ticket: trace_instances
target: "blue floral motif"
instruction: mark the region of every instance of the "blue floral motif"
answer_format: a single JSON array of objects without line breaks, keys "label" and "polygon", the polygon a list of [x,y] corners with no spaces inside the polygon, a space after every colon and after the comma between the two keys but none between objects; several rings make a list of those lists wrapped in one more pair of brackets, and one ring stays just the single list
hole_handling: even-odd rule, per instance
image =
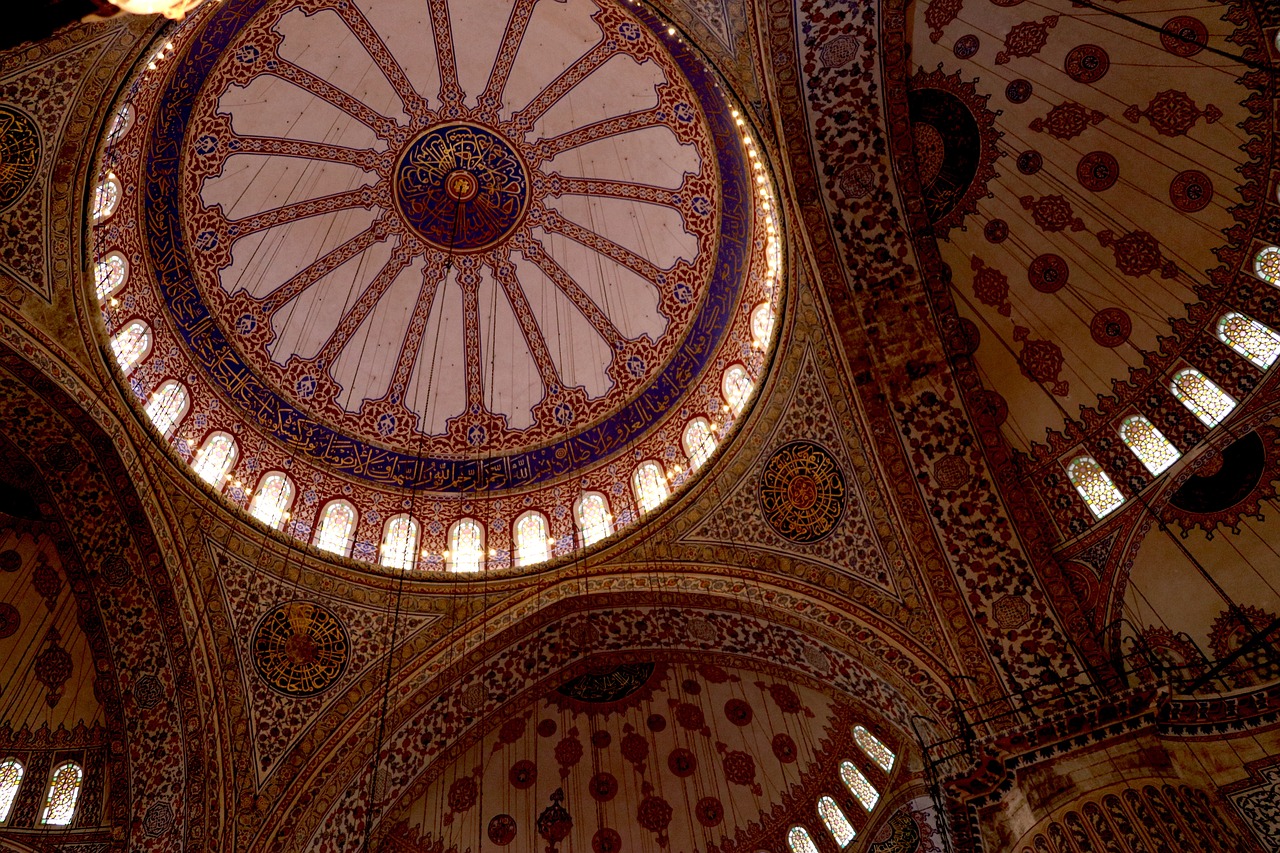
[{"label": "blue floral motif", "polygon": [[236,331],[241,335],[249,335],[256,329],[257,323],[256,318],[247,313],[240,316],[237,320],[235,326]]},{"label": "blue floral motif", "polygon": [[394,433],[397,422],[395,415],[388,413],[384,413],[378,417],[376,425],[379,433],[384,437],[388,437]]},{"label": "blue floral motif", "polygon": [[624,22],[619,27],[619,34],[625,39],[630,42],[636,42],[640,37],[641,32],[639,26],[631,22]]},{"label": "blue floral motif", "polygon": [[696,115],[691,105],[685,102],[680,102],[675,105],[674,111],[676,119],[683,123],[688,123],[693,121]]},{"label": "blue floral motif", "polygon": [[235,56],[236,60],[243,64],[252,64],[258,59],[261,53],[260,49],[256,46],[251,44],[247,44],[242,46],[235,51]]},{"label": "blue floral motif", "polygon": [[218,141],[216,136],[209,134],[204,134],[197,139],[194,148],[197,154],[204,156],[212,155],[217,149]]},{"label": "blue floral motif", "polygon": [[206,252],[213,250],[218,246],[219,241],[217,233],[211,229],[207,229],[196,234],[195,245],[197,249]]},{"label": "blue floral motif", "polygon": [[295,384],[295,390],[298,395],[303,398],[308,398],[312,396],[317,389],[317,382],[314,376],[307,375],[300,378]]}]

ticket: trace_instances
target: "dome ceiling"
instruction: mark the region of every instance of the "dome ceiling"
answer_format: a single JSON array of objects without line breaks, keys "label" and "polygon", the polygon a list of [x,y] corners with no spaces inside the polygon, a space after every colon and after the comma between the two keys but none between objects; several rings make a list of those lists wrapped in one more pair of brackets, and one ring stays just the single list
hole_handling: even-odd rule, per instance
[{"label": "dome ceiling", "polygon": [[[125,200],[96,235],[95,256],[118,253],[132,269],[107,312],[112,334],[140,320],[149,326],[148,353],[125,369],[139,398],[150,401],[166,379],[190,386],[191,410],[172,431],[180,453],[194,454],[219,429],[234,439],[230,498],[247,506],[262,472],[276,469],[317,486],[298,490],[309,515],[293,512],[294,535],[307,536],[326,498],[353,499],[363,522],[352,553],[368,556],[390,507],[415,508],[403,490],[488,496],[516,491],[529,506],[562,518],[580,491],[554,490],[569,476],[606,498],[619,526],[641,514],[631,485],[634,465],[649,458],[678,487],[726,434],[764,368],[779,260],[768,180],[716,78],[675,32],[643,8],[607,2],[300,3],[230,2],[188,23],[129,96],[130,120],[145,129],[118,130],[106,156]],[[451,519],[483,512],[461,505],[435,527],[441,546]],[[685,427],[700,417],[708,435],[691,449]],[[488,521],[511,522],[500,507]]]}]

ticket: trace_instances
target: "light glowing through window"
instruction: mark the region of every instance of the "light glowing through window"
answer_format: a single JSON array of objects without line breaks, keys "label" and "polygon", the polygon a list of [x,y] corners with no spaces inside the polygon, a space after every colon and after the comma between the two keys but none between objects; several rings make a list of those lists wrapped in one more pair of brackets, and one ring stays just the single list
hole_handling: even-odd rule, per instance
[{"label": "light glowing through window", "polygon": [[1218,323],[1217,332],[1219,339],[1262,370],[1268,369],[1280,355],[1280,335],[1267,326],[1238,312],[1231,312],[1224,315]]},{"label": "light glowing through window", "polygon": [[865,776],[851,761],[846,760],[841,763],[839,768],[841,779],[852,794],[859,802],[865,810],[869,812],[873,810],[878,802],[879,794],[876,789]]},{"label": "light glowing through window", "polygon": [[789,831],[787,837],[788,846],[793,853],[819,853],[818,849],[808,832],[804,827],[798,826],[793,826]]},{"label": "light glowing through window", "polygon": [[613,531],[612,520],[605,495],[597,492],[587,492],[580,497],[575,510],[576,519],[584,546],[589,546],[611,535]]},{"label": "light glowing through window", "polygon": [[722,383],[722,393],[731,412],[735,415],[740,414],[752,390],[752,384],[745,368],[737,364],[733,364],[724,372]]},{"label": "light glowing through window", "polygon": [[1230,414],[1236,404],[1234,400],[1200,372],[1194,369],[1184,369],[1174,376],[1171,386],[1172,393],[1208,427],[1214,427]]},{"label": "light glowing through window", "polygon": [[1177,461],[1180,455],[1177,450],[1149,420],[1141,416],[1132,416],[1123,422],[1119,431],[1123,441],[1153,475],[1157,475],[1166,470]]},{"label": "light glowing through window", "polygon": [[124,284],[127,278],[128,270],[128,265],[124,256],[118,252],[111,252],[95,264],[95,291],[99,301],[104,301],[116,293]]},{"label": "light glowing through window", "polygon": [[226,432],[215,432],[208,437],[198,452],[193,467],[194,472],[202,479],[216,488],[221,488],[225,477],[235,462],[238,450],[234,439]]},{"label": "light glowing through window", "polygon": [[716,442],[710,422],[706,418],[698,417],[688,423],[683,431],[682,442],[686,453],[693,469],[701,468],[710,457],[716,446]]},{"label": "light glowing through window", "polygon": [[121,370],[127,375],[136,364],[140,360],[148,353],[151,345],[151,331],[148,325],[139,319],[130,323],[113,338],[111,344],[113,353]]},{"label": "light glowing through window", "polygon": [[14,759],[9,759],[0,764],[0,823],[7,821],[22,780],[24,772],[23,764]]},{"label": "light glowing through window", "polygon": [[668,493],[666,479],[661,467],[656,462],[647,461],[640,464],[636,469],[633,475],[633,488],[637,502],[642,512],[649,512],[655,510],[666,500]]},{"label": "light glowing through window", "polygon": [[774,318],[772,306],[767,303],[763,303],[755,308],[751,316],[751,331],[754,345],[760,348],[766,346],[771,337]]},{"label": "light glowing through window", "polygon": [[449,539],[449,557],[451,570],[459,572],[472,572],[479,571],[484,557],[484,539],[482,526],[475,519],[463,518],[453,525]]},{"label": "light glowing through window", "polygon": [[523,567],[546,561],[549,557],[548,527],[545,516],[534,510],[521,515],[515,526],[516,554],[516,566]]},{"label": "light glowing through window", "polygon": [[100,223],[111,217],[118,208],[122,193],[121,185],[114,173],[109,172],[105,178],[95,188],[92,201],[91,214],[94,223]]},{"label": "light glowing through window", "polygon": [[159,386],[153,393],[146,407],[146,413],[155,427],[167,439],[186,413],[188,405],[188,395],[184,386],[175,380],[168,380]]},{"label": "light glowing through window", "polygon": [[1258,277],[1272,285],[1280,287],[1280,247],[1269,246],[1264,248],[1255,256],[1254,271]]},{"label": "light glowing through window", "polygon": [[1124,498],[1097,461],[1091,457],[1081,456],[1073,460],[1068,466],[1068,478],[1095,517],[1102,518],[1124,503]]},{"label": "light glowing through window", "polygon": [[286,518],[293,501],[295,491],[292,481],[282,472],[272,472],[263,477],[251,502],[250,513],[260,521],[270,527],[278,529]]},{"label": "light glowing through window", "polygon": [[343,556],[348,555],[352,544],[356,523],[356,512],[353,506],[345,501],[331,501],[323,510],[315,541],[316,547]]},{"label": "light glowing through window", "polygon": [[817,808],[818,813],[824,824],[839,847],[844,848],[856,838],[856,831],[845,814],[831,796],[822,796],[818,802]]},{"label": "light glowing through window", "polygon": [[416,562],[416,553],[418,545],[418,525],[409,515],[400,514],[388,520],[380,552],[380,560],[382,565],[389,568],[405,570],[413,568]]},{"label": "light glowing through window", "polygon": [[864,727],[859,725],[855,727],[853,732],[856,743],[869,757],[887,773],[891,771],[894,765],[896,757],[894,753]]},{"label": "light glowing through window", "polygon": [[68,826],[73,818],[81,787],[82,773],[80,766],[73,762],[65,762],[57,767],[52,774],[50,786],[40,821],[41,825]]}]

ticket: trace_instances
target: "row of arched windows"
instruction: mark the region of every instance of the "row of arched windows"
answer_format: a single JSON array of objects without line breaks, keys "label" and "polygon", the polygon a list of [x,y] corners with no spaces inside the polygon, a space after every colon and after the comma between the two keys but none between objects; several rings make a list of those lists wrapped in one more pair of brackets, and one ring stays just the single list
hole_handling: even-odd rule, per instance
[{"label": "row of arched windows", "polygon": [[[1222,315],[1216,327],[1216,334],[1221,341],[1261,370],[1268,370],[1280,357],[1280,333],[1237,310]],[[1194,368],[1185,368],[1173,375],[1169,387],[1170,392],[1207,427],[1213,428],[1223,421],[1235,408],[1238,402],[1202,373]],[[1134,415],[1124,419],[1117,429],[1122,440],[1153,477],[1163,473],[1181,457],[1177,448],[1143,415]],[[1123,504],[1126,499],[1097,460],[1091,456],[1082,455],[1074,458],[1067,466],[1068,478],[1095,517],[1101,519]],[[1280,248],[1268,247],[1257,255],[1255,270],[1261,278],[1280,287]]]},{"label": "row of arched windows", "polygon": [[[79,764],[73,761],[65,761],[55,766],[49,778],[49,784],[39,819],[39,826],[69,826],[74,816],[84,774]],[[0,763],[0,825],[7,822],[22,783],[25,768],[17,759],[11,758]]]},{"label": "row of arched windows", "polygon": [[[817,802],[816,811],[819,819],[839,848],[846,848],[856,837],[857,833],[851,821],[834,798],[828,795],[822,795]],[[861,807],[869,814],[876,808],[880,797],[879,792],[853,762],[846,759],[841,762],[838,769],[841,781]],[[896,757],[893,752],[861,725],[854,728],[855,741],[867,756],[887,773],[892,770]],[[818,848],[807,828],[801,824],[790,827],[787,836],[787,843],[792,853],[819,853]]]}]

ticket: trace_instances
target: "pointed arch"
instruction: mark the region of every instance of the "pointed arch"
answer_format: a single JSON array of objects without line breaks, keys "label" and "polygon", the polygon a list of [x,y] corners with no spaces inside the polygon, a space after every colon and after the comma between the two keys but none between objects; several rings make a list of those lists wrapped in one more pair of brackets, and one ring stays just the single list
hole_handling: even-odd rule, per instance
[{"label": "pointed arch", "polygon": [[127,376],[139,362],[149,355],[152,343],[152,333],[148,324],[139,318],[129,323],[112,338],[111,347],[120,370]]},{"label": "pointed arch", "polygon": [[517,517],[514,528],[515,554],[515,566],[524,567],[544,562],[550,558],[549,526],[545,515],[535,510],[530,510]]},{"label": "pointed arch", "polygon": [[224,486],[226,477],[238,459],[238,446],[231,435],[223,431],[215,431],[208,436],[198,451],[192,467],[195,474],[220,491]]},{"label": "pointed arch", "polygon": [[40,820],[40,825],[53,826],[69,826],[74,818],[80,792],[83,775],[80,765],[73,761],[67,761],[58,765],[51,774],[49,786]]},{"label": "pointed arch", "polygon": [[450,570],[457,572],[478,572],[482,567],[485,555],[484,528],[477,520],[467,517],[459,520],[451,526],[448,539],[449,550],[446,556]]},{"label": "pointed arch", "polygon": [[729,366],[725,371],[722,378],[722,394],[726,402],[727,410],[735,416],[741,413],[753,389],[753,385],[746,369],[743,365],[735,363]]},{"label": "pointed arch", "polygon": [[661,467],[656,461],[648,460],[637,466],[632,477],[632,484],[636,501],[642,513],[648,513],[658,508],[667,498],[669,494],[666,477]]},{"label": "pointed arch", "polygon": [[322,510],[315,537],[314,543],[318,548],[342,556],[350,556],[358,515],[353,505],[344,500],[339,499],[328,502]]},{"label": "pointed arch", "polygon": [[279,529],[288,518],[295,494],[294,482],[284,473],[277,470],[265,474],[261,479],[250,505],[250,514],[269,527]]},{"label": "pointed arch", "polygon": [[697,417],[688,422],[682,433],[682,444],[692,470],[696,470],[702,467],[708,460],[717,446],[713,426],[706,417]]},{"label": "pointed arch", "polygon": [[604,494],[594,491],[582,493],[575,504],[574,515],[584,547],[609,537],[613,532],[612,516],[609,511],[608,501]]},{"label": "pointed arch", "polygon": [[380,547],[380,563],[385,567],[404,570],[412,569],[416,566],[419,535],[419,525],[410,515],[402,513],[388,519],[385,526],[383,540]]}]

